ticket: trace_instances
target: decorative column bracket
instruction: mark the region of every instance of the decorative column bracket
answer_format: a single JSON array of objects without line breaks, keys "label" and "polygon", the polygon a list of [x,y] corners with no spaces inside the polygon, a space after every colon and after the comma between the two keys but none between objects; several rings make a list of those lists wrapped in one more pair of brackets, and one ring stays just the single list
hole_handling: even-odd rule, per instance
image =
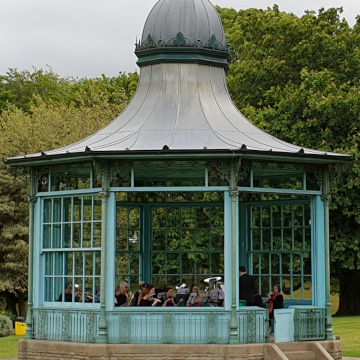
[{"label": "decorative column bracket", "polygon": [[[226,181],[232,189],[236,189],[238,183],[243,181],[248,178],[251,170],[251,165],[248,161],[244,161],[240,158],[236,158],[232,162],[228,161],[219,161],[216,166],[217,174],[220,180],[224,182]],[[234,179],[231,179],[233,173]]]}]

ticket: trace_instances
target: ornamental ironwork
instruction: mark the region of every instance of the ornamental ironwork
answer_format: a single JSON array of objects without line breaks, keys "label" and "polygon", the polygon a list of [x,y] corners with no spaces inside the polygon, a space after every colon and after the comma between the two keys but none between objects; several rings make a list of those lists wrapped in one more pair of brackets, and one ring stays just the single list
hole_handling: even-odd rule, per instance
[{"label": "ornamental ironwork", "polygon": [[226,53],[226,55],[231,56],[232,52],[229,44],[225,44],[225,45],[218,41],[218,40],[214,34],[206,42],[199,40],[193,41],[187,38],[180,32],[178,32],[175,37],[165,41],[161,39],[156,42],[150,34],[149,34],[144,42],[141,43],[140,41],[135,44],[136,48],[135,52],[143,51],[145,50],[178,47],[193,48],[211,50],[215,50],[220,51]]}]

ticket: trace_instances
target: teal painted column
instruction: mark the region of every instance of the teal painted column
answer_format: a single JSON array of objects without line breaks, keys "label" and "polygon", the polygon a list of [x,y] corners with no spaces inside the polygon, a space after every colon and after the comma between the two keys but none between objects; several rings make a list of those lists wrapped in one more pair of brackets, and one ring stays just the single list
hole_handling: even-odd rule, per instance
[{"label": "teal painted column", "polygon": [[32,255],[32,307],[37,308],[43,304],[44,296],[44,264],[41,255],[43,240],[43,234],[41,225],[43,212],[43,199],[36,197],[33,209],[33,222],[32,226],[33,230]]},{"label": "teal painted column", "polygon": [[109,195],[108,186],[108,181],[107,168],[103,168],[102,177],[103,190],[100,194],[102,201],[102,215],[101,238],[101,264],[100,303],[100,312],[99,335],[96,343],[103,344],[107,344],[107,333],[106,310],[106,289],[105,291],[107,281],[106,276],[106,263],[108,259],[106,252],[107,248],[107,207]]},{"label": "teal painted column", "polygon": [[26,322],[27,326],[25,339],[32,339],[33,335],[33,317],[32,313],[33,301],[33,253],[34,249],[33,245],[34,239],[34,216],[36,200],[35,193],[36,193],[35,184],[35,178],[34,171],[32,168],[30,171],[30,178],[29,201],[29,245],[28,268],[28,302]]},{"label": "teal painted column", "polygon": [[234,163],[232,163],[231,170],[230,184],[231,208],[231,251],[232,277],[231,281],[232,285],[231,290],[231,316],[230,327],[229,344],[239,344],[239,332],[237,316],[236,311],[238,303],[237,291],[238,285],[238,194],[236,176],[234,167]]},{"label": "teal painted column", "polygon": [[142,278],[141,280],[152,284],[152,256],[151,258],[152,250],[152,237],[151,224],[152,220],[151,207],[147,204],[141,207],[141,225],[142,223],[141,235],[142,239],[141,240],[142,251],[141,266],[140,273]]},{"label": "teal painted column", "polygon": [[334,339],[333,329],[332,328],[331,305],[330,282],[330,255],[329,232],[329,213],[330,193],[330,189],[328,168],[325,168],[323,175],[323,192],[322,197],[324,204],[324,219],[325,255],[325,280],[326,312],[326,322],[325,327],[326,339],[330,341]]},{"label": "teal painted column", "polygon": [[105,297],[105,305],[106,311],[112,311],[114,306],[115,286],[115,269],[116,233],[116,195],[114,192],[110,192],[107,202],[106,227],[106,240],[105,244],[106,250],[106,266]]},{"label": "teal painted column", "polygon": [[239,219],[239,243],[240,241],[239,248],[239,265],[244,265],[247,269],[250,273],[250,265],[251,265],[247,256],[247,236],[248,232],[247,213],[247,206],[244,204],[239,204],[239,212],[240,210]]},{"label": "teal painted column", "polygon": [[326,259],[324,250],[326,246],[325,235],[325,211],[324,204],[320,196],[317,196],[312,199],[311,206],[311,220],[312,242],[312,276],[313,298],[313,305],[316,306],[326,308],[326,287],[325,268]]},{"label": "teal painted column", "polygon": [[232,208],[232,202],[229,190],[224,192],[224,193],[224,274],[225,292],[226,290],[225,299],[225,310],[230,311],[232,302],[232,275],[233,271],[232,262],[232,220],[231,216]]}]

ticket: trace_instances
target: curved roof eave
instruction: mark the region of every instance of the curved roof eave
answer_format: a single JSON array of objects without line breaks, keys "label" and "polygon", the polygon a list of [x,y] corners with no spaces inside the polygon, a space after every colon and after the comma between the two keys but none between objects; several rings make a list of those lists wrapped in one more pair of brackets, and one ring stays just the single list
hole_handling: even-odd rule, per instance
[{"label": "curved roof eave", "polygon": [[117,151],[87,151],[76,153],[69,153],[48,155],[45,153],[21,156],[4,159],[5,163],[14,166],[36,166],[47,165],[62,162],[70,162],[85,161],[99,159],[138,159],[181,158],[238,158],[258,160],[265,160],[302,163],[324,164],[345,163],[354,160],[354,156],[345,154],[332,153],[316,154],[290,153],[271,151],[258,151],[242,149],[225,149],[210,150],[206,149],[198,150],[173,150],[167,148],[160,150],[137,150],[133,151],[129,150]]}]

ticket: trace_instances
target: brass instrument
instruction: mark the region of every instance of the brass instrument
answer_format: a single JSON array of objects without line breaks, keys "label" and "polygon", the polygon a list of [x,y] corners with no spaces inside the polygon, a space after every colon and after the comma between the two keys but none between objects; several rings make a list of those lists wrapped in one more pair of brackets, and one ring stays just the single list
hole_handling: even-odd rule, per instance
[{"label": "brass instrument", "polygon": [[123,305],[126,306],[130,306],[134,297],[134,292],[133,294],[130,290],[127,294],[127,302]]}]

